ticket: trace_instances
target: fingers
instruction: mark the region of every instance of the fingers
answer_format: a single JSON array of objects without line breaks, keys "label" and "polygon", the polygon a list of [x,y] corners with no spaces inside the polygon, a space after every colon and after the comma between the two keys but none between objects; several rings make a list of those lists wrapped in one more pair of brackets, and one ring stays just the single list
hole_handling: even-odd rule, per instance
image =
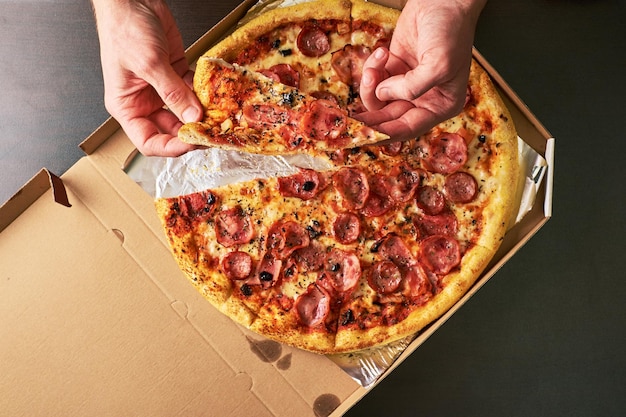
[{"label": "fingers", "polygon": [[368,125],[372,126],[376,126],[388,121],[398,119],[412,108],[414,107],[409,101],[392,101],[380,109],[356,114],[354,117]]},{"label": "fingers", "polygon": [[425,108],[414,107],[405,113],[400,118],[385,121],[375,127],[379,130],[387,134],[394,140],[405,140],[415,138],[429,130],[433,126],[442,121],[442,118],[437,114]]},{"label": "fingers", "polygon": [[165,104],[182,122],[194,122],[200,120],[203,112],[202,107],[197,97],[189,86],[189,77],[185,80],[174,70],[173,66],[180,65],[180,63],[173,63],[173,65],[165,64],[156,69],[150,76],[151,79],[146,79],[154,88]]},{"label": "fingers", "polygon": [[152,86],[167,108],[159,108],[151,114],[145,117],[139,117],[132,121],[131,127],[124,129],[144,155],[179,156],[197,147],[184,143],[177,137],[178,131],[183,123],[200,121],[204,112],[198,99],[192,90],[193,73],[189,69],[186,59],[184,57],[170,65],[166,63],[157,67],[146,77],[146,81]]},{"label": "fingers", "polygon": [[197,147],[184,143],[177,136],[178,130],[182,124],[175,115],[165,109],[160,109],[147,117],[137,117],[126,120],[122,119],[120,123],[124,131],[133,142],[139,151],[146,156],[168,156],[172,157],[179,156]]},{"label": "fingers", "polygon": [[454,100],[443,96],[439,90],[431,89],[417,100],[410,101],[406,100],[393,100],[381,109],[362,113],[355,117],[381,132],[388,134],[394,140],[403,140],[417,137],[439,123],[451,117],[460,111]]},{"label": "fingers", "polygon": [[380,82],[376,89],[376,95],[380,101],[403,100],[411,101],[421,96],[440,82],[440,73],[428,65],[423,64],[400,75],[396,75],[388,78]]},{"label": "fingers", "polygon": [[385,66],[389,57],[389,51],[385,48],[377,48],[367,59],[364,63],[360,87],[360,96],[364,106],[368,111],[379,110],[385,106],[385,102],[380,100],[379,99],[376,94],[376,88],[379,83],[387,77]]}]

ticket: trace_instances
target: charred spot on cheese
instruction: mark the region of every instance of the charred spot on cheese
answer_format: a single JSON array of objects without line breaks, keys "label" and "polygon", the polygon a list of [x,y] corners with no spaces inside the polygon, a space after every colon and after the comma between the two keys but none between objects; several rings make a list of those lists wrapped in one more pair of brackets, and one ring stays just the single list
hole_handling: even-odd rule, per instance
[{"label": "charred spot on cheese", "polygon": [[312,239],[316,239],[318,237],[322,234],[320,222],[316,220],[313,220],[311,224],[307,225],[306,229],[309,233],[309,237]]},{"label": "charred spot on cheese", "polygon": [[370,252],[375,253],[377,253],[383,241],[383,239],[379,239],[379,240],[374,242],[370,248]]},{"label": "charred spot on cheese", "polygon": [[354,314],[351,309],[347,310],[341,314],[341,326],[345,326],[354,322],[355,320]]},{"label": "charred spot on cheese", "polygon": [[292,146],[295,147],[299,146],[303,139],[303,137],[301,136],[295,136],[292,142]]},{"label": "charred spot on cheese", "polygon": [[286,105],[293,106],[296,100],[296,93],[292,91],[291,92],[283,93],[281,103],[282,105]]},{"label": "charred spot on cheese", "polygon": [[285,277],[289,277],[293,276],[295,272],[294,270],[294,266],[292,265],[286,268],[285,269],[283,273]]}]

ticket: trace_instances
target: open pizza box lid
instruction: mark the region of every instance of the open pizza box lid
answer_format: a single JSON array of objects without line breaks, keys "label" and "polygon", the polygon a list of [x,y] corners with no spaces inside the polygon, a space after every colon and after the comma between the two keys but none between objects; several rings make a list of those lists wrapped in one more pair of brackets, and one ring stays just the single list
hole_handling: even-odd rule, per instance
[{"label": "open pizza box lid", "polygon": [[[477,51],[475,56],[490,73],[510,109],[521,138],[547,160],[547,170],[531,211],[511,230],[488,270],[464,298],[440,319],[427,327],[371,386],[364,388],[327,357],[280,345],[245,330],[217,311],[190,285],[173,260],[151,199],[123,170],[137,151],[114,120],[110,119],[80,145],[87,154],[59,178],[44,169],[0,208],[0,333],[0,409],[7,415],[32,415],[65,416],[106,415],[321,416],[343,414],[422,343],[502,266],[551,216],[554,139]],[[254,2],[244,2],[189,49],[192,61],[229,30]]]}]

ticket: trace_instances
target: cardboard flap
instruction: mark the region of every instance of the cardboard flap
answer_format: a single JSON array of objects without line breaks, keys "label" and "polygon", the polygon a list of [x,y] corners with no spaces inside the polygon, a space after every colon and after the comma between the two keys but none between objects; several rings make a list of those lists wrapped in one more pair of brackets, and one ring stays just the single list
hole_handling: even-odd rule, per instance
[{"label": "cardboard flap", "polygon": [[42,169],[32,178],[14,195],[0,207],[0,232],[3,230],[21,214],[25,207],[29,206],[48,190],[52,188],[52,197],[55,202],[67,207],[71,206],[67,196],[63,182],[59,177],[46,169]]}]

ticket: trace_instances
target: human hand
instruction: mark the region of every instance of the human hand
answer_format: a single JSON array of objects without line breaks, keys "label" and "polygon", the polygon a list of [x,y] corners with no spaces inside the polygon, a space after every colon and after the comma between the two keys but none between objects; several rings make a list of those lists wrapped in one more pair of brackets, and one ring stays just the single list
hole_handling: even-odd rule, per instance
[{"label": "human hand", "polygon": [[170,11],[163,0],[93,0],[100,43],[101,57],[105,91],[105,107],[118,122],[139,151],[146,155],[177,156],[196,148],[179,140],[177,134],[182,122],[200,121],[203,112],[202,107],[192,90],[193,74],[185,57],[182,39]]},{"label": "human hand", "polygon": [[479,14],[485,4],[484,0],[440,1],[436,0],[408,0],[400,16],[389,49],[379,48],[365,61],[360,88],[360,96],[367,111],[355,116],[365,123],[387,134],[394,140],[410,139],[424,133],[437,124],[459,113],[465,101],[474,34]]}]

